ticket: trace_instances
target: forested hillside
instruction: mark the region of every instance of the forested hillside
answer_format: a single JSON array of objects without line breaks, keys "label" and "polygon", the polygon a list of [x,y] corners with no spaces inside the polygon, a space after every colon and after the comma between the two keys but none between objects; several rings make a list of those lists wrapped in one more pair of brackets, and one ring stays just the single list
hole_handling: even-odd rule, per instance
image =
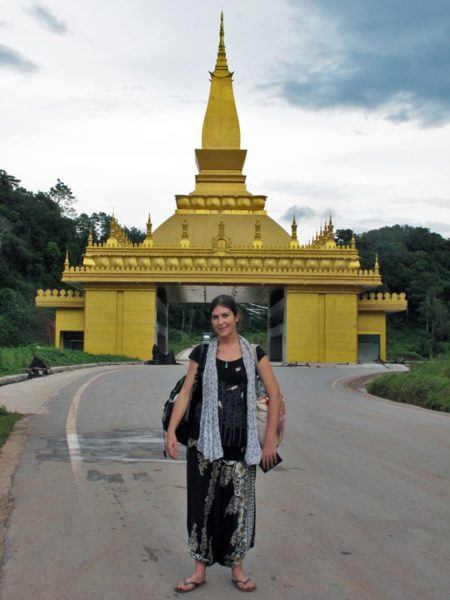
[{"label": "forested hillside", "polygon": [[[20,186],[18,179],[0,170],[0,346],[12,346],[49,339],[51,325],[34,307],[35,289],[42,287],[62,287],[59,281],[67,249],[71,264],[80,264],[89,231],[93,232],[94,241],[104,241],[108,238],[111,216],[105,213],[76,214],[76,199],[69,187],[59,180],[48,192],[31,192]],[[396,338],[401,340],[406,354],[421,356],[433,355],[447,348],[450,332],[450,240],[426,229],[401,224],[356,235],[356,244],[362,256],[362,268],[372,268],[377,254],[386,291],[407,291],[409,306],[409,313],[390,316],[390,326]],[[172,329],[191,333],[209,328],[207,313],[202,305],[171,307],[169,324]],[[246,322],[253,329],[264,328],[264,315],[246,310]],[[349,244],[353,231],[340,229],[336,233],[336,242]],[[126,229],[127,234],[133,242],[142,241],[144,234],[136,228]]]},{"label": "forested hillside", "polygon": [[[70,188],[59,180],[48,192],[33,193],[21,187],[18,179],[0,169],[0,346],[14,346],[36,341],[48,341],[50,324],[44,314],[34,308],[34,296],[37,288],[63,287],[60,282],[66,251],[68,251],[71,264],[79,264],[91,229],[95,241],[104,242],[108,238],[111,216],[102,212],[77,215],[75,208],[76,200]],[[141,241],[145,236],[138,229],[125,230],[132,241]]]},{"label": "forested hillside", "polygon": [[[384,284],[382,291],[399,292],[406,291],[408,299],[408,313],[393,314],[389,319],[391,333],[404,342],[406,354],[428,356],[447,350],[450,330],[450,240],[425,228],[405,225],[396,225],[366,232],[356,236],[356,244],[361,256],[361,266],[365,269],[374,267],[376,253],[379,259],[380,270]],[[335,240],[339,243],[349,243],[353,232],[349,230],[337,230]]]}]

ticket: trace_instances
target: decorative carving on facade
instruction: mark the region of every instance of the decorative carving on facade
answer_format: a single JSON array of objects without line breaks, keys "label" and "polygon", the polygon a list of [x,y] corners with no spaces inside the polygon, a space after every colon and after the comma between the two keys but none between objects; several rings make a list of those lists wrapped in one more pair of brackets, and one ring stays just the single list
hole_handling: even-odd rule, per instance
[{"label": "decorative carving on facade", "polygon": [[403,292],[399,293],[377,292],[371,292],[369,293],[365,293],[360,296],[358,303],[358,310],[363,311],[399,312],[407,309],[407,303],[406,294]]},{"label": "decorative carving on facade", "polygon": [[35,301],[36,305],[42,308],[84,308],[84,297],[83,293],[77,290],[55,289],[38,289],[36,294]]},{"label": "decorative carving on facade", "polygon": [[193,194],[191,195],[176,195],[177,212],[182,213],[204,212],[243,213],[248,213],[267,214],[264,209],[267,196],[261,195],[256,196],[251,194],[243,195],[199,195]]}]

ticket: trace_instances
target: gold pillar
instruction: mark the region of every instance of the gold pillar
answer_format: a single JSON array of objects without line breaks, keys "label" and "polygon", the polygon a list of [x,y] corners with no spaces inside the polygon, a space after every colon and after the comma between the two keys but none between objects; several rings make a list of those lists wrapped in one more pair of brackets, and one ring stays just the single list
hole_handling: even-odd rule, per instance
[{"label": "gold pillar", "polygon": [[135,358],[150,359],[155,337],[155,285],[148,285],[143,289],[109,289],[93,288],[85,290],[85,328],[84,347],[85,351],[97,354],[118,354]]},{"label": "gold pillar", "polygon": [[306,291],[300,287],[288,286],[286,293],[286,361],[311,362],[357,362],[357,294],[350,292],[340,292]]}]

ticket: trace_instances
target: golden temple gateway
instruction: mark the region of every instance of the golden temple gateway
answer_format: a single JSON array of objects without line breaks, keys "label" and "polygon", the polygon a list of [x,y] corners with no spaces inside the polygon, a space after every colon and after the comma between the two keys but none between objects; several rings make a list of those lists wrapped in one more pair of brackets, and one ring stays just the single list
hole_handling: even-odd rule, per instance
[{"label": "golden temple gateway", "polygon": [[240,148],[240,126],[234,98],[232,73],[228,70],[222,16],[217,61],[211,76],[210,92],[202,132],[202,148],[195,150],[198,172],[193,193],[176,196],[176,211],[154,231],[149,217],[146,237],[140,245],[131,243],[114,217],[108,240],[103,244],[94,243],[90,235],[81,266],[70,266],[67,257],[61,281],[74,290],[37,290],[36,306],[56,309],[55,344],[58,348],[76,340],[87,352],[119,354],[148,359],[155,342],[163,352],[167,351],[169,306],[171,302],[208,301],[218,293],[231,293],[241,302],[256,301],[268,305],[268,328],[267,349],[271,360],[309,362],[353,362],[386,358],[386,313],[406,310],[405,294],[384,294],[373,291],[382,284],[377,260],[373,270],[362,270],[354,238],[349,246],[338,246],[335,241],[331,218],[309,244],[299,245],[297,227],[294,216],[290,235],[268,215],[265,208],[266,196],[249,193],[243,171],[247,151]]}]

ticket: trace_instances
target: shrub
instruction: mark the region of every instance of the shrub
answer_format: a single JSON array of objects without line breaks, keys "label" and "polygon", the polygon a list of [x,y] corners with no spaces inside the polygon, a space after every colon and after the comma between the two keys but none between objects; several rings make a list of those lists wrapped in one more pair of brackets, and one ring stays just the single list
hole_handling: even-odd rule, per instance
[{"label": "shrub", "polygon": [[411,366],[411,370],[406,373],[393,373],[380,376],[369,383],[368,390],[372,394],[401,402],[406,402],[433,409],[450,412],[450,357],[446,355],[438,359]]}]

